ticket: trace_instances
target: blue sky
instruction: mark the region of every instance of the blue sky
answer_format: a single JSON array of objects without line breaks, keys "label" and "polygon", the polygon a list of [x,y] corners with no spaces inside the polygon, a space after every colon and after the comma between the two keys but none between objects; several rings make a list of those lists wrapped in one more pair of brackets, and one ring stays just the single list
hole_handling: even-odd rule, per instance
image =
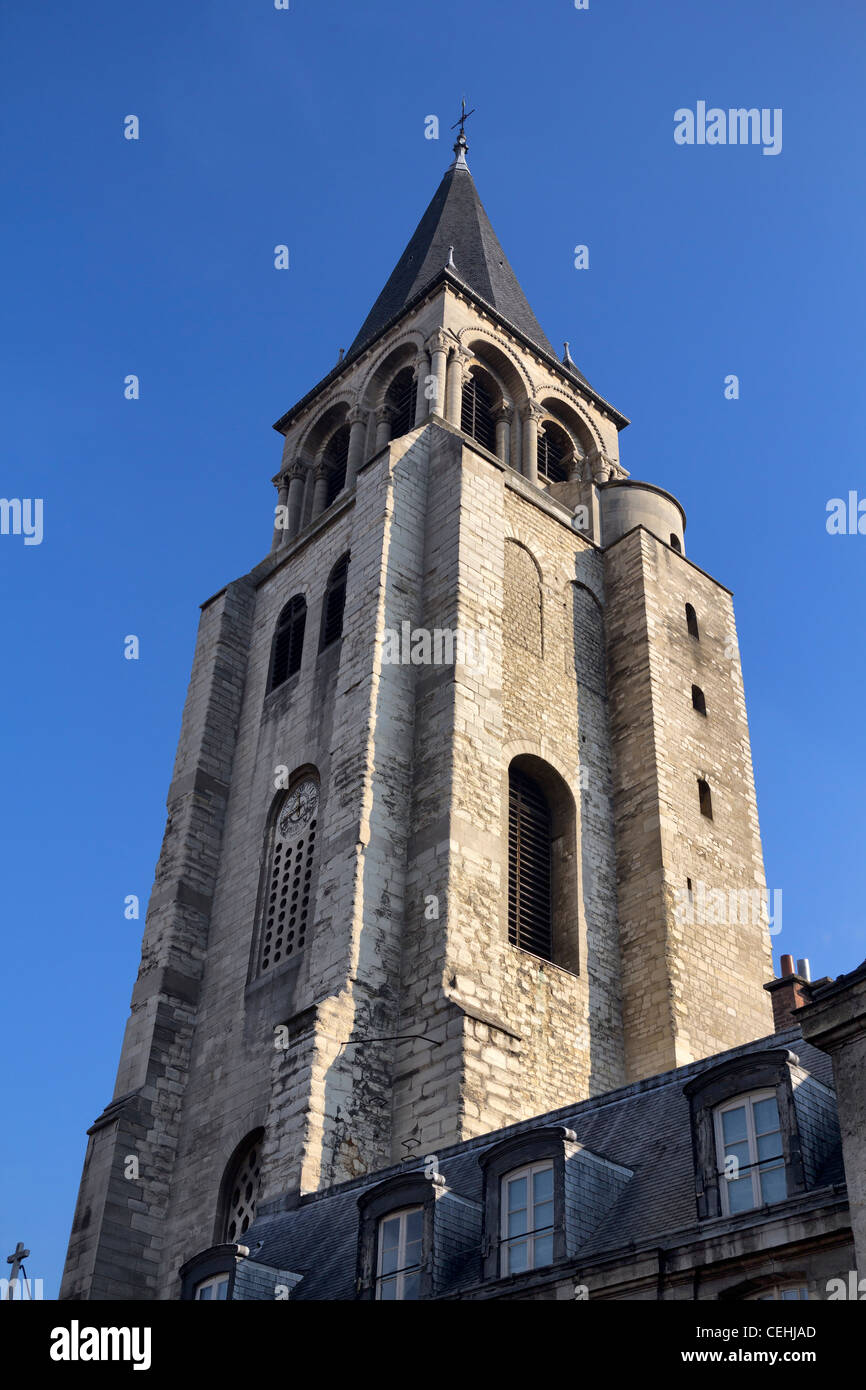
[{"label": "blue sky", "polygon": [[[860,875],[864,835],[863,742],[854,719],[864,678],[863,583],[866,535],[828,536],[826,502],[866,488],[862,443],[864,123],[861,110],[866,31],[860,0],[735,0],[711,7],[679,0],[516,3],[294,0],[286,13],[267,0],[82,4],[10,2],[2,18],[2,119],[6,167],[2,257],[7,272],[3,496],[45,499],[42,544],[0,535],[0,609],[3,635],[2,820],[4,951],[0,1257],[21,1239],[34,1251],[27,1270],[56,1294],[89,1125],[110,1099],[143,926],[123,919],[124,896],[150,893],[200,603],[268,550],[280,443],[270,424],[331,368],[360,325],[445,170],[462,92],[470,99],[470,166],[497,233],[549,338],[563,341],[594,386],[633,421],[621,439],[624,466],[675,493],[687,508],[689,557],[734,590],[769,884],[784,893],[779,949],[810,957],[815,976],[851,970],[866,954]],[[783,108],[783,151],[674,144],[674,110],[697,104]],[[123,638],[139,635],[141,660],[123,660]],[[273,247],[288,244],[292,268],[275,271]],[[590,269],[574,270],[574,245],[590,247]],[[140,400],[124,400],[124,377],[140,376]],[[122,138],[127,114],[140,117],[140,140]],[[428,114],[440,116],[441,139],[423,138]],[[725,400],[724,378],[739,376],[740,399]]]}]

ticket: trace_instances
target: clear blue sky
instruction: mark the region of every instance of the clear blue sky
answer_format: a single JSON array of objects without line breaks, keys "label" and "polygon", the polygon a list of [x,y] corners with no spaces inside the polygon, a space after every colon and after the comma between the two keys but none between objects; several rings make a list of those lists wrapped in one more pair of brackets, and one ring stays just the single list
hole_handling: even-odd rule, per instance
[{"label": "clear blue sky", "polygon": [[[268,0],[123,3],[7,0],[0,85],[5,162],[3,496],[45,499],[42,545],[0,535],[3,652],[2,819],[4,952],[0,1257],[22,1239],[33,1251],[28,1272],[56,1293],[89,1125],[110,1099],[143,926],[123,919],[124,896],[150,893],[200,602],[267,552],[281,442],[270,424],[330,369],[357,330],[452,157],[447,129],[469,96],[470,165],[492,221],[545,331],[632,422],[621,439],[629,472],[673,490],[687,508],[689,556],[735,591],[768,878],[785,896],[779,949],[811,957],[814,975],[842,973],[866,956],[862,894],[864,741],[857,720],[866,663],[863,606],[866,536],[827,536],[826,501],[866,487],[863,459],[863,80],[866,26],[861,0],[735,0],[712,6],[685,0],[591,0],[588,12],[567,1],[406,4],[405,0],[296,0],[282,13]],[[783,150],[675,145],[673,112],[697,104],[783,108]],[[291,270],[273,269],[275,244],[290,246]],[[123,638],[140,636],[141,660],[123,660]],[[140,376],[141,400],[123,400],[126,374]],[[123,139],[125,115],[140,116],[141,140]],[[575,244],[590,246],[590,269],[573,269]],[[442,139],[424,140],[426,115],[440,116]],[[740,400],[723,395],[727,374],[739,375]]]}]

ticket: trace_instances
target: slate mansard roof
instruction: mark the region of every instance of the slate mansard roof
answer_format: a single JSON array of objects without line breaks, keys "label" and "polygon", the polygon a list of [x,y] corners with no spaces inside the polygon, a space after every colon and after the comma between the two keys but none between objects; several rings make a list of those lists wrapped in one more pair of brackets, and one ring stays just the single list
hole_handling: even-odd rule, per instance
[{"label": "slate mansard roof", "polygon": [[[800,1067],[832,1092],[833,1078],[830,1058],[804,1041],[796,1027],[681,1068],[439,1151],[436,1164],[451,1193],[471,1204],[482,1202],[481,1154],[499,1142],[548,1125],[566,1126],[592,1155],[632,1171],[633,1175],[570,1263],[585,1267],[596,1258],[692,1231],[698,1226],[695,1198],[695,1175],[689,1102],[683,1088],[686,1082],[730,1059],[765,1051],[789,1048],[797,1055]],[[359,1197],[388,1178],[423,1172],[423,1155],[368,1176],[301,1198],[298,1206],[288,1211],[265,1211],[257,1217],[243,1239],[253,1261],[279,1269],[293,1270],[302,1276],[292,1293],[293,1300],[344,1300],[355,1299],[359,1229]],[[813,1191],[845,1181],[838,1138],[809,1187]],[[479,1248],[472,1248],[451,1286],[451,1292],[479,1283]]]}]

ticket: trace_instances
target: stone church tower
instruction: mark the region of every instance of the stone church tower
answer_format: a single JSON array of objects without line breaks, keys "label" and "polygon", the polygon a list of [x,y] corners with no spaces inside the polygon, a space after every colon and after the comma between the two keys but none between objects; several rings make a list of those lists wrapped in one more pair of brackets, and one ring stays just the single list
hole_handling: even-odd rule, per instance
[{"label": "stone church tower", "polygon": [[704,890],[746,904],[766,891],[731,593],[685,556],[683,508],[660,487],[631,479],[619,461],[618,433],[628,422],[545,337],[481,207],[460,133],[452,164],[345,358],[275,425],[284,441],[270,554],[204,604],[160,853],[114,1098],[91,1129],[61,1297],[177,1298],[179,1267],[195,1252],[244,1232],[257,1202],[312,1191],[771,1033],[769,934],[756,914],[689,912]]}]

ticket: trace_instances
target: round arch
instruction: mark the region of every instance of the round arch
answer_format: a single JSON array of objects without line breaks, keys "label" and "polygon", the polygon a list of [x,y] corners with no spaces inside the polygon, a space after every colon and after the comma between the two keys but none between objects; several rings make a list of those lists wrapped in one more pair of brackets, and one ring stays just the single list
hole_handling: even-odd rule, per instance
[{"label": "round arch", "polygon": [[220,1182],[214,1228],[214,1244],[239,1243],[254,1218],[261,1180],[261,1158],[265,1129],[260,1125],[246,1133],[235,1146],[226,1165]]},{"label": "round arch", "polygon": [[[549,960],[552,965],[579,975],[585,947],[579,903],[578,803],[567,778],[546,758],[533,751],[511,752],[504,765],[504,842],[507,848],[506,938],[510,945]],[[548,950],[538,949],[547,932]],[[525,838],[520,835],[525,822],[529,823]],[[527,930],[526,945],[522,939],[521,928]]]},{"label": "round arch", "polygon": [[371,365],[359,386],[358,395],[359,402],[369,409],[375,409],[383,405],[389,386],[400,370],[408,366],[414,367],[418,354],[424,348],[421,334],[414,329],[388,346]]},{"label": "round arch", "polygon": [[499,336],[486,329],[476,326],[470,326],[460,331],[459,340],[462,347],[481,364],[487,366],[500,382],[505,396],[509,402],[518,406],[535,397],[533,385],[529,374],[521,360]]},{"label": "round arch", "polygon": [[604,449],[604,443],[597,426],[582,412],[571,398],[566,398],[556,387],[547,386],[539,394],[539,403],[544,411],[569,433],[579,447],[581,454],[588,454],[594,449]]},{"label": "round arch", "polygon": [[314,465],[320,458],[328,441],[337,430],[346,423],[349,410],[349,400],[344,397],[330,403],[310,424],[306,431],[300,438],[297,452],[308,465]]}]

